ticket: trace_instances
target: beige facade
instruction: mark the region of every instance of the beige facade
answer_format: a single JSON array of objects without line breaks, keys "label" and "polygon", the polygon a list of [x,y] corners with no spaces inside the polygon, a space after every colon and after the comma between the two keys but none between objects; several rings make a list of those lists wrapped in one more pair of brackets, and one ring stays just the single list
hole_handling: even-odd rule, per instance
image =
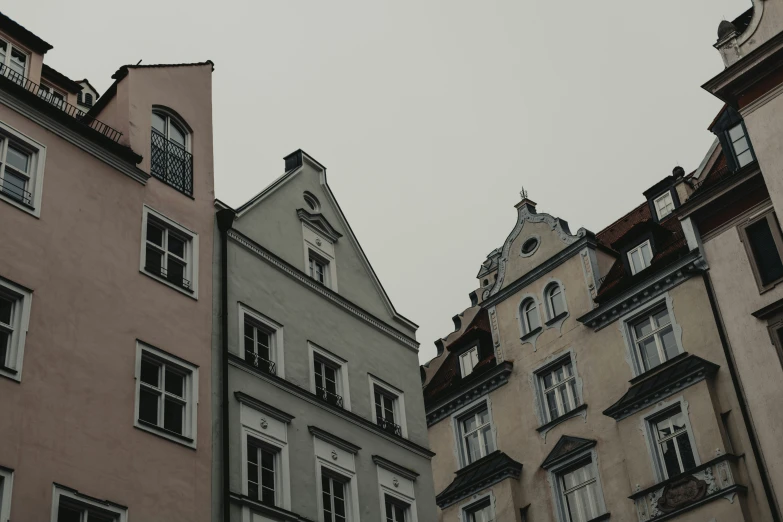
[{"label": "beige facade", "polygon": [[[213,194],[211,63],[174,67],[121,68],[104,104],[86,117],[41,92],[43,53],[52,47],[0,14],[0,39],[25,55],[21,81],[5,68],[0,76],[0,140],[2,147],[0,194],[0,386],[0,521],[136,520],[203,521],[210,520],[211,440],[211,350]],[[187,155],[174,159],[172,147],[151,168],[151,113],[163,107],[187,128]],[[177,166],[192,180],[191,194],[183,194],[167,176]]]}]

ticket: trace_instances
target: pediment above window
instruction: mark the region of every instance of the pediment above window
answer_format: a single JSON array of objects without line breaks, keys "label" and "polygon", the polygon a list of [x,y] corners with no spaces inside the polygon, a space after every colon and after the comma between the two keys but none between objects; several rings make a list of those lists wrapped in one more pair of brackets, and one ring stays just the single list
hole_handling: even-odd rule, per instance
[{"label": "pediment above window", "polygon": [[563,435],[541,465],[541,468],[548,469],[596,445],[597,441],[593,440]]},{"label": "pediment above window", "polygon": [[334,243],[342,236],[329,222],[322,214],[317,214],[311,213],[303,209],[297,209],[297,214],[300,220],[308,225]]}]

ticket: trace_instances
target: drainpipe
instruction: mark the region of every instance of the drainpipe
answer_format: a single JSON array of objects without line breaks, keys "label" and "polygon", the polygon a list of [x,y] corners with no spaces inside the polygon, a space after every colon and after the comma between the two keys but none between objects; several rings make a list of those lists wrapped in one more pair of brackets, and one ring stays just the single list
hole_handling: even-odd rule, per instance
[{"label": "drainpipe", "polygon": [[774,522],[782,522],[773,490],[763,461],[755,430],[751,422],[750,416],[734,362],[718,307],[709,273],[704,271],[703,277],[713,315],[714,317],[732,381],[749,438],[755,463],[758,469],[767,501],[769,505]]},{"label": "drainpipe", "polygon": [[221,282],[220,310],[221,316],[221,363],[222,383],[221,406],[222,425],[221,432],[222,441],[223,507],[223,522],[230,522],[230,486],[229,417],[228,351],[228,261],[227,257],[228,247],[228,240],[227,233],[231,228],[236,214],[230,209],[222,209],[217,212],[217,223],[220,234]]}]

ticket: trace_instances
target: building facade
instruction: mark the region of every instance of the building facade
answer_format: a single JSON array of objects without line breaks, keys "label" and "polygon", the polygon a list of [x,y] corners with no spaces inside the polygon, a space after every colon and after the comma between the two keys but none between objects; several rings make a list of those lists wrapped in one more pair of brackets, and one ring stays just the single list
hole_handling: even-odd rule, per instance
[{"label": "building facade", "polygon": [[121,522],[128,520],[206,521],[210,519],[211,439],[211,381],[212,242],[214,226],[211,97],[212,62],[173,66],[124,66],[115,73],[113,84],[88,113],[76,106],[82,86],[43,63],[50,44],[7,17],[0,14],[0,223],[0,445],[0,521]]},{"label": "building facade", "polygon": [[215,270],[214,366],[216,383],[213,408],[222,413],[221,423],[215,425],[214,519],[240,522],[293,521],[346,522],[372,521],[397,522],[428,522],[436,519],[431,467],[415,337],[416,325],[396,312],[370,265],[326,181],[326,168],[301,150],[285,158],[285,174],[245,204],[235,210],[217,202]]}]

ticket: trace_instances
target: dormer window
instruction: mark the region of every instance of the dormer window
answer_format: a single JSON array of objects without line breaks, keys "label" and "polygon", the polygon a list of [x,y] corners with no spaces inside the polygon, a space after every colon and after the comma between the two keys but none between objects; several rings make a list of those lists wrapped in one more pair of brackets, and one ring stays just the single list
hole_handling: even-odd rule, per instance
[{"label": "dormer window", "polygon": [[466,377],[472,373],[479,360],[478,353],[478,347],[474,346],[467,351],[460,355],[460,364],[461,374],[463,378]]},{"label": "dormer window", "polygon": [[728,131],[729,138],[731,142],[734,155],[736,159],[737,167],[740,168],[754,161],[754,158],[746,132],[745,128],[743,123],[739,123]]},{"label": "dormer window", "polygon": [[628,258],[631,271],[632,274],[636,274],[650,266],[651,260],[653,256],[650,241],[646,239],[646,241],[628,252]]},{"label": "dormer window", "polygon": [[2,66],[2,75],[19,84],[24,83],[26,76],[26,67],[28,60],[28,55],[4,40],[0,40],[0,66]]},{"label": "dormer window", "polygon": [[673,212],[675,208],[674,202],[672,196],[671,191],[668,191],[654,199],[654,204],[657,215],[659,221],[661,220]]},{"label": "dormer window", "polygon": [[193,193],[193,165],[192,156],[190,152],[190,137],[184,125],[170,114],[161,110],[152,111],[151,147],[151,159],[150,174],[190,197]]}]

